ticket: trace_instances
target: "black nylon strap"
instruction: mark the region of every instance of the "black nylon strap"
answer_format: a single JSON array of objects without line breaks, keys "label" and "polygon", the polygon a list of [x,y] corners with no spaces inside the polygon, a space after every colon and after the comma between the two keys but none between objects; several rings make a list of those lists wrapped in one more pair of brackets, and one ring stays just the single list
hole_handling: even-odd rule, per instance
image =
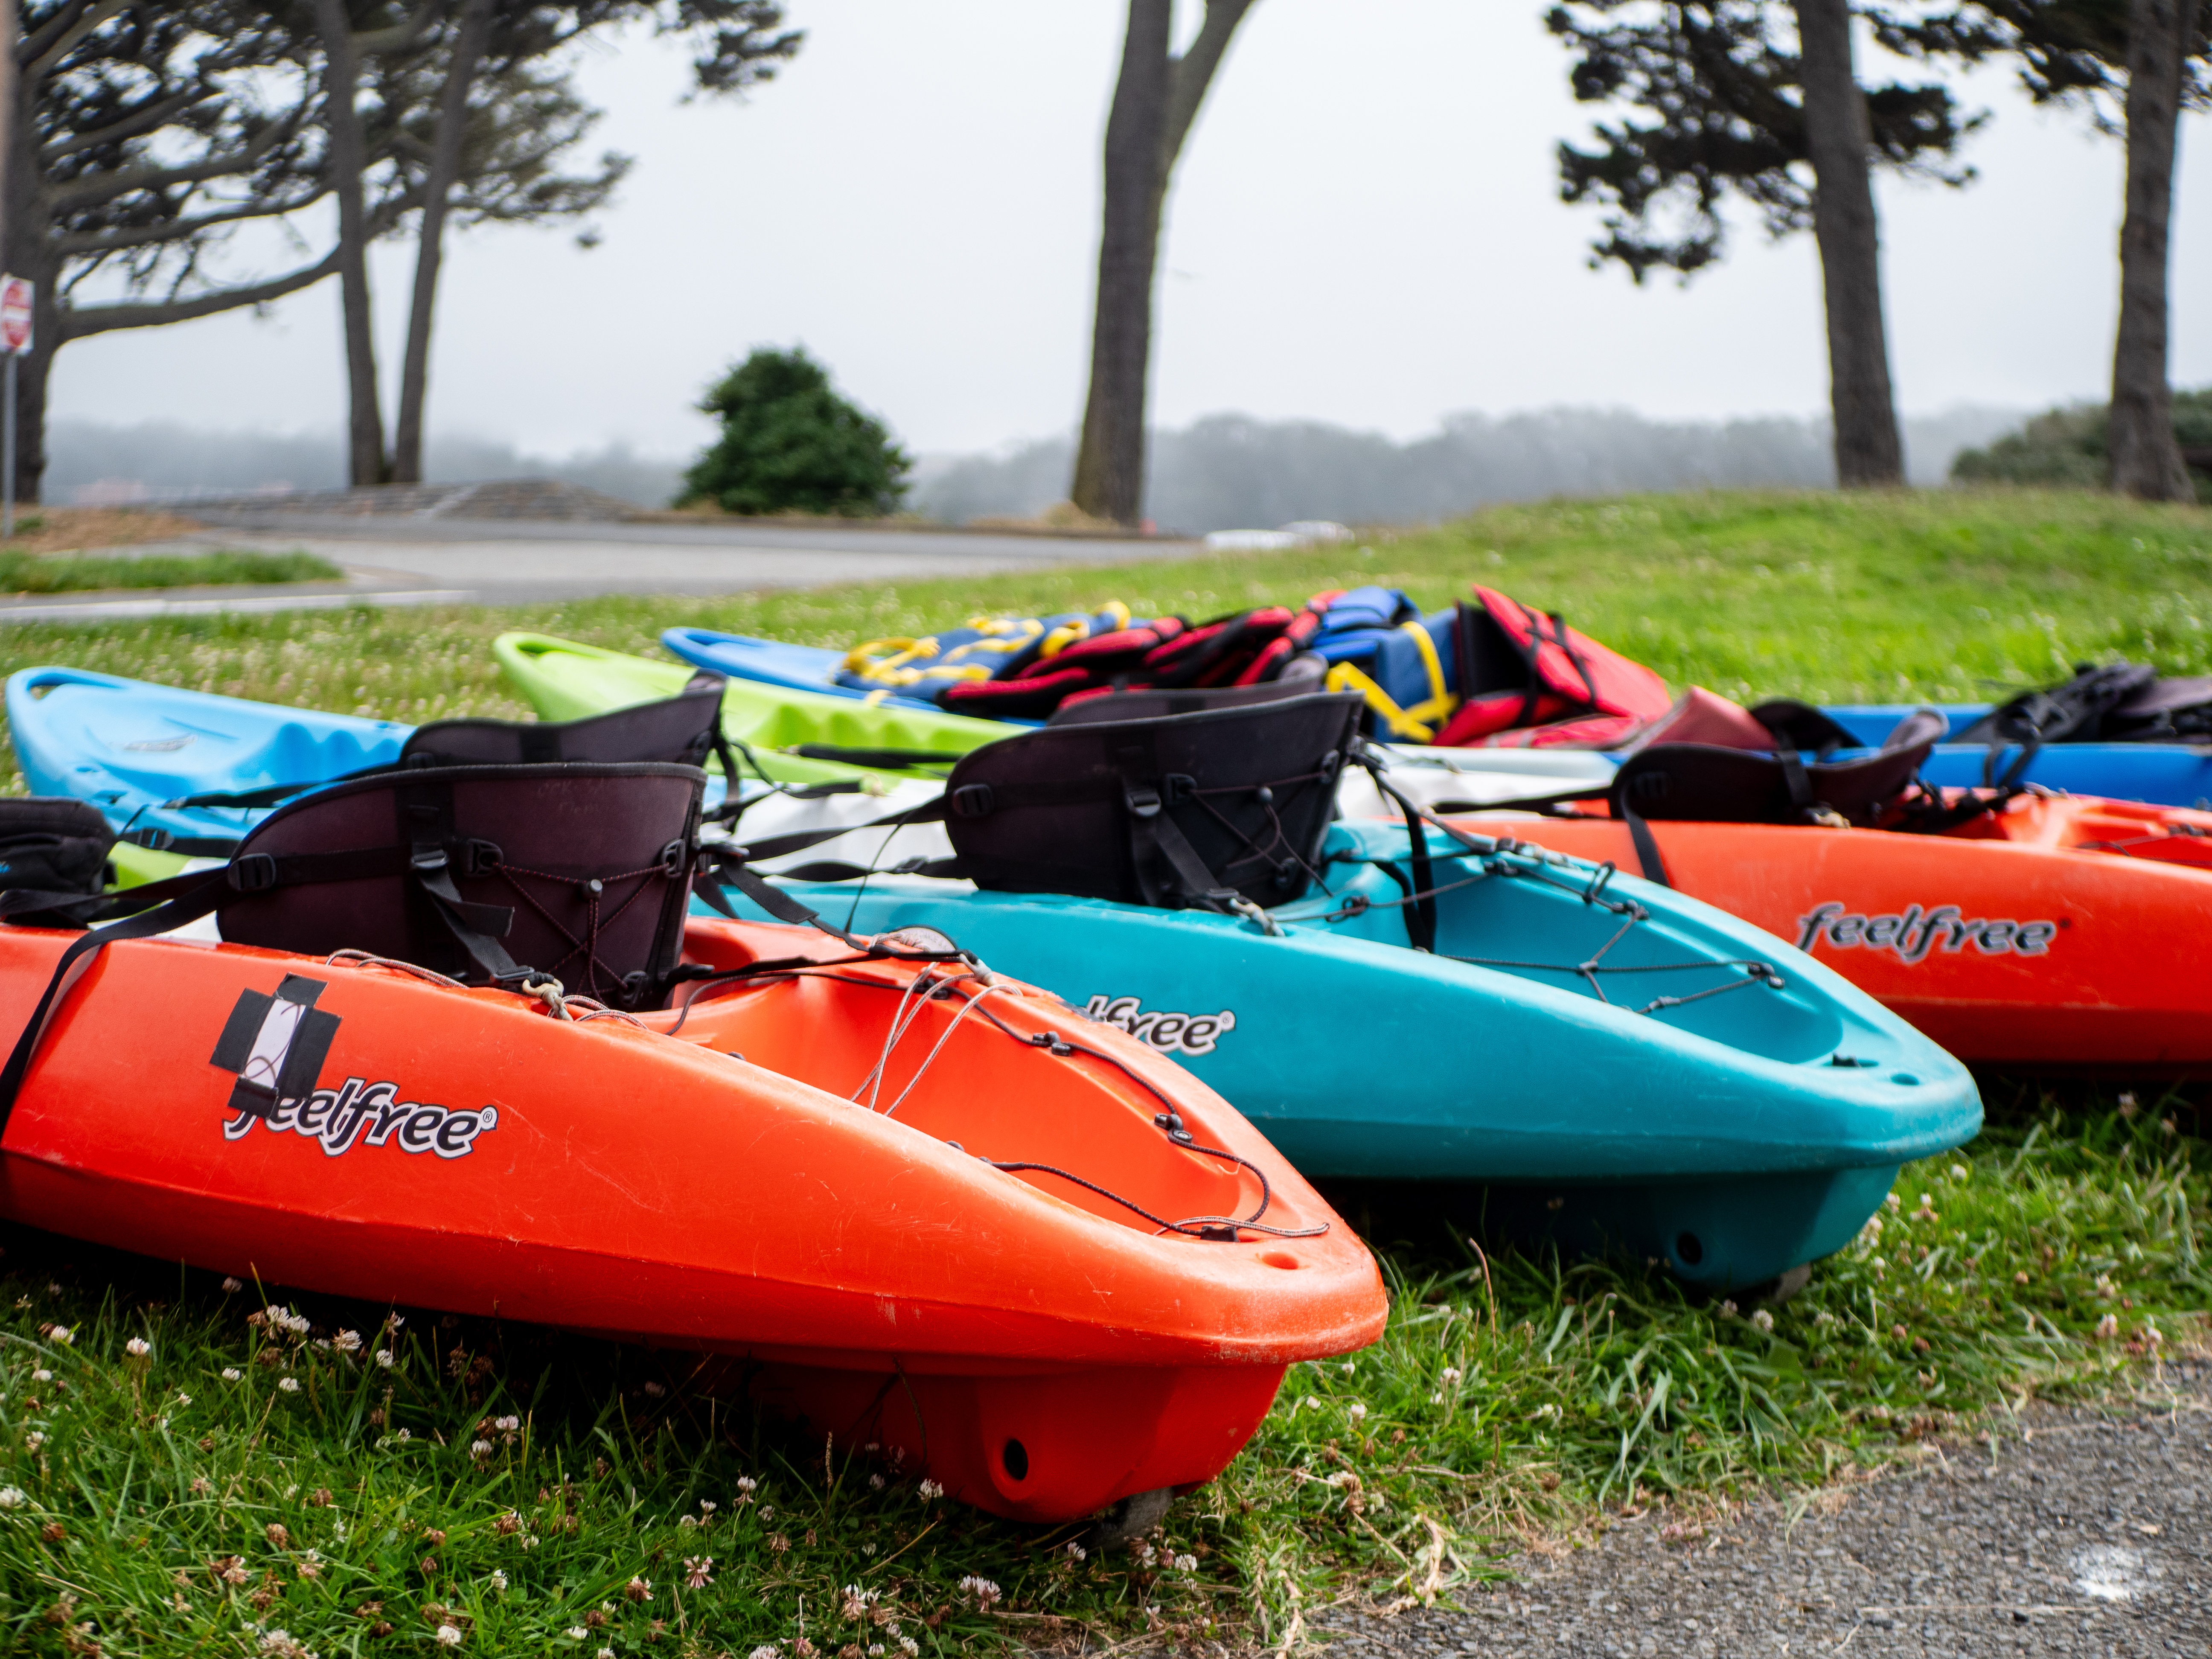
[{"label": "black nylon strap", "polygon": [[22,1030],[0,1076],[0,1135],[3,1135],[49,1018],[64,992],[73,968],[117,940],[149,937],[212,913],[232,890],[225,870],[198,872],[179,896],[135,917],[79,937],[64,951],[28,1022]]},{"label": "black nylon strap", "polygon": [[930,750],[896,748],[850,747],[835,744],[810,743],[793,745],[785,752],[801,757],[840,762],[858,766],[884,769],[902,769],[923,766],[951,766],[963,757],[959,755]]},{"label": "black nylon strap", "polygon": [[1400,807],[1408,830],[1413,898],[1404,908],[1410,948],[1432,953],[1437,935],[1437,913],[1434,893],[1433,863],[1429,852],[1423,821],[1425,816],[1416,804],[1387,782],[1378,769],[1370,773],[1378,789]]},{"label": "black nylon strap", "polygon": [[1638,859],[1641,875],[1656,884],[1671,888],[1673,884],[1659,847],[1648,823],[1629,805],[1624,794],[1618,809],[1630,832]]}]

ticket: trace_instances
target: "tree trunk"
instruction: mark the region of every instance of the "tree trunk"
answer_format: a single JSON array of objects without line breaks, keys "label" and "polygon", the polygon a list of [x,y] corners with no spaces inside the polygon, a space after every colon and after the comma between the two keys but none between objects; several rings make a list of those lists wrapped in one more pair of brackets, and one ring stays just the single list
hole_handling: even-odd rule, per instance
[{"label": "tree trunk", "polygon": [[488,43],[497,0],[465,0],[448,62],[425,193],[390,477],[394,483],[422,482],[423,417],[431,331],[441,259],[441,242],[453,187],[459,178],[468,117],[468,99],[477,69]]},{"label": "tree trunk", "polygon": [[2195,492],[2172,430],[2169,381],[2168,307],[2169,234],[2183,65],[2194,21],[2187,0],[2131,0],[2129,20],[2125,209],[2120,239],[2121,294],[2109,422],[2110,481],[2113,490],[2145,500],[2192,501]]},{"label": "tree trunk", "polygon": [[1255,0],[1209,0],[1199,35],[1182,58],[1170,57],[1172,0],[1131,0],[1124,55],[1105,134],[1103,212],[1090,384],[1071,493],[1073,504],[1095,517],[1134,526],[1142,512],[1152,313],[1159,237],[1166,194],[1179,154],[1232,35]]},{"label": "tree trunk", "polygon": [[[15,496],[18,502],[34,503],[40,500],[46,461],[44,434],[46,390],[52,358],[62,342],[62,318],[56,284],[59,264],[53,252],[41,181],[30,159],[35,155],[35,99],[17,77],[9,103],[7,138],[10,162],[0,184],[0,248],[4,248],[6,270],[34,283],[33,348],[18,361],[15,407]],[[13,0],[0,0],[12,9]]]},{"label": "tree trunk", "polygon": [[1171,0],[1131,0],[1124,53],[1106,129],[1103,172],[1104,194],[1090,386],[1071,495],[1074,505],[1097,517],[1131,525],[1140,518],[1152,292],[1160,218],[1159,158],[1168,105]]},{"label": "tree trunk", "polygon": [[325,95],[327,143],[337,208],[342,310],[349,390],[349,474],[356,487],[386,482],[386,466],[374,344],[372,309],[366,262],[365,143],[356,105],[359,53],[343,0],[314,0],[315,14],[325,54]]},{"label": "tree trunk", "polygon": [[1834,453],[1838,484],[1844,488],[1895,486],[1903,483],[1902,450],[1894,411],[1881,291],[1878,228],[1871,186],[1871,134],[1863,94],[1854,76],[1849,0],[1794,0],[1801,46],[1804,118],[1808,154],[1815,175],[1814,230],[1821,262],[1831,368]]}]

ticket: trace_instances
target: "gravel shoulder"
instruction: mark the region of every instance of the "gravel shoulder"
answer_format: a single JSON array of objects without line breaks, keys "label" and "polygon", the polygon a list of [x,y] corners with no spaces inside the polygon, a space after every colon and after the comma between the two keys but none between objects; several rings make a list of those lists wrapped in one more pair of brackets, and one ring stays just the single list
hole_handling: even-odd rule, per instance
[{"label": "gravel shoulder", "polygon": [[1340,1659],[1440,1659],[1440,1656],[1773,1655],[1845,1652],[1874,1655],[2212,1655],[2212,1364],[2180,1362],[2132,1403],[2100,1409],[2033,1406],[1985,1437],[1929,1446],[1917,1465],[1784,1502],[1761,1501],[1692,1528],[1656,1509],[1616,1524],[1589,1547],[1515,1560],[1516,1583],[1465,1594],[1466,1611],[1417,1608],[1390,1618],[1339,1611],[1316,1621]]}]

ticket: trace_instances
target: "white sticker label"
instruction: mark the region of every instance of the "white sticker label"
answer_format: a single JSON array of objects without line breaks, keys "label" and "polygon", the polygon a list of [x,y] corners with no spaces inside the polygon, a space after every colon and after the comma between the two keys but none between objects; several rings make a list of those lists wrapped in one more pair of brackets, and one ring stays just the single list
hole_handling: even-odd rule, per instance
[{"label": "white sticker label", "polygon": [[1237,1017],[1231,1010],[1204,1014],[1141,1010],[1139,998],[1097,994],[1090,999],[1084,1012],[1092,1018],[1116,1027],[1164,1053],[1199,1056],[1214,1053],[1218,1039],[1236,1027]]}]

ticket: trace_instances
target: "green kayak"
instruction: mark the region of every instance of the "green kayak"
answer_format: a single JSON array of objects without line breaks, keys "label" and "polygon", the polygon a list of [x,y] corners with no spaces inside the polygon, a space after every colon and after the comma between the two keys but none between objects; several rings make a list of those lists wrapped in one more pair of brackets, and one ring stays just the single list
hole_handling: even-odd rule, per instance
[{"label": "green kayak", "polygon": [[[724,732],[749,749],[769,778],[792,783],[837,781],[872,771],[892,779],[939,775],[927,762],[908,757],[943,756],[945,764],[979,745],[1006,737],[1011,728],[1000,722],[907,708],[886,708],[851,698],[769,686],[732,678],[724,700]],[[499,636],[492,648],[503,672],[543,720],[570,720],[676,695],[697,671],[683,663],[661,662],[546,635],[514,631]]]}]

